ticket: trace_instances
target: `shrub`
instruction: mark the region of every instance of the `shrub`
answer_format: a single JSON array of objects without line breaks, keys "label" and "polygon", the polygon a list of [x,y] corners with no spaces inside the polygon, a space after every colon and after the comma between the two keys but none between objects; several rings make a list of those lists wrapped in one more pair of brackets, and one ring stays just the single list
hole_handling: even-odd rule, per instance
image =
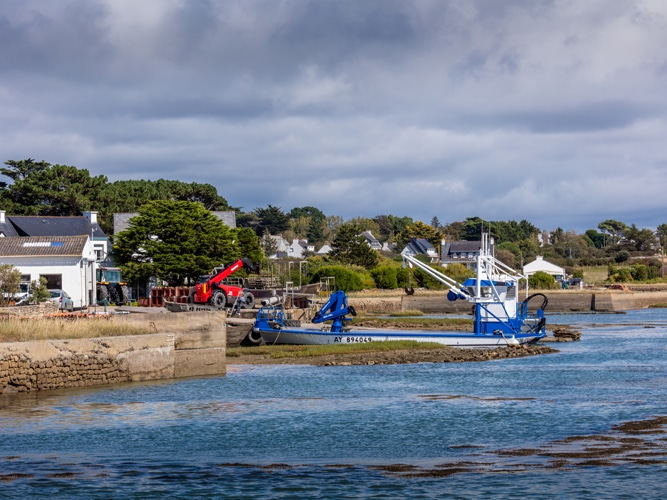
[{"label": "shrub", "polygon": [[630,257],[630,255],[628,251],[623,250],[618,252],[617,252],[614,258],[615,262],[619,263],[627,261]]},{"label": "shrub", "polygon": [[328,277],[335,277],[335,287],[346,292],[364,290],[363,277],[362,273],[356,272],[355,270],[342,266],[323,266],[313,273],[311,280],[311,283],[317,283],[322,279]]},{"label": "shrub", "polygon": [[649,270],[648,266],[641,264],[634,264],[630,270],[633,280],[638,281],[645,281],[649,279]]},{"label": "shrub", "polygon": [[543,289],[541,290],[556,289],[560,287],[553,276],[547,273],[540,271],[538,271],[529,277],[529,286],[534,289]]},{"label": "shrub", "polygon": [[383,289],[394,289],[398,288],[398,272],[401,268],[394,266],[383,266],[372,269],[370,273],[375,283],[376,287]]},{"label": "shrub", "polygon": [[466,279],[475,277],[475,272],[464,265],[459,263],[448,264],[444,270],[444,274],[455,280],[460,283],[463,283]]}]

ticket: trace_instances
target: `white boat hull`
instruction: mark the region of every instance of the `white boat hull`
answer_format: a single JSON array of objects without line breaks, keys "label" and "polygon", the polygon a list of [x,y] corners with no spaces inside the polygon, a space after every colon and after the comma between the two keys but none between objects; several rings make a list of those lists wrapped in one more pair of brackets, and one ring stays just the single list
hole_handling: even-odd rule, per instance
[{"label": "white boat hull", "polygon": [[544,337],[540,334],[526,334],[512,335],[463,333],[459,332],[405,331],[370,330],[343,332],[332,332],[315,329],[299,328],[282,328],[284,329],[258,330],[267,345],[280,344],[314,345],[335,344],[349,344],[388,341],[406,340],[437,343],[444,345],[463,348],[490,348],[521,345],[531,343]]}]

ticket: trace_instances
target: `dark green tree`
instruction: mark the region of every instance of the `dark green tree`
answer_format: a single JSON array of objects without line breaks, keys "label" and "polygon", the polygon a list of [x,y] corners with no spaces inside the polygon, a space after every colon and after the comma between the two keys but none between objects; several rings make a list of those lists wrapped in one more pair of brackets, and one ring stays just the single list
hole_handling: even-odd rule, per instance
[{"label": "dark green tree", "polygon": [[291,219],[296,219],[300,217],[309,217],[313,220],[319,220],[323,222],[327,219],[325,215],[321,210],[311,206],[302,207],[294,208],[289,212],[288,217]]},{"label": "dark green tree", "polygon": [[665,246],[667,243],[667,224],[661,224],[657,226],[656,235],[657,236],[661,246],[663,255],[665,252]]},{"label": "dark green tree", "polygon": [[323,243],[326,239],[325,232],[325,225],[326,221],[317,219],[311,219],[307,231],[306,235],[309,242],[315,244],[319,245]]},{"label": "dark green tree", "polygon": [[624,234],[624,243],[626,248],[631,251],[637,251],[644,252],[651,251],[658,246],[658,241],[654,232],[649,229],[638,229],[635,224],[633,224],[626,228]]},{"label": "dark green tree", "polygon": [[585,232],[585,234],[589,239],[595,247],[600,249],[604,247],[605,243],[605,235],[593,229],[590,229]]},{"label": "dark green tree", "polygon": [[2,199],[8,202],[8,206],[15,214],[28,215],[61,216],[81,215],[85,211],[96,209],[97,202],[107,181],[106,177],[102,175],[92,178],[87,170],[65,165],[51,165],[45,162],[36,162],[31,159],[17,161],[11,160],[4,163],[9,167],[0,169],[0,173],[12,178],[14,182],[2,189]]},{"label": "dark green tree", "polygon": [[489,233],[489,224],[478,217],[469,217],[464,221],[463,226],[460,231],[460,236],[461,240],[468,241],[481,241],[481,235],[483,230]]},{"label": "dark green tree", "polygon": [[189,183],[178,181],[160,179],[155,181],[147,180],[126,180],[116,181],[105,186],[97,207],[99,212],[100,224],[107,233],[113,226],[113,213],[135,212],[144,204],[151,201],[162,200],[200,202],[206,209],[214,211],[235,210],[227,204],[227,200],[218,195],[216,188],[209,184]]},{"label": "dark green tree", "polygon": [[[277,252],[278,248],[277,242],[273,239],[271,234],[269,232],[266,228],[260,242],[263,252],[265,256],[269,257],[273,255]],[[247,228],[251,230],[251,228]]]},{"label": "dark green tree", "polygon": [[371,269],[377,266],[379,259],[378,253],[369,246],[365,237],[361,235],[362,229],[357,224],[351,223],[344,223],[338,230],[332,244],[332,250],[329,254],[329,258],[343,264],[361,266],[367,269]]},{"label": "dark green tree", "polygon": [[256,235],[261,236],[266,228],[273,236],[279,234],[289,229],[289,218],[280,208],[270,205],[266,208],[258,208],[253,211],[259,222],[255,229]]},{"label": "dark green tree", "polygon": [[251,228],[236,228],[231,231],[236,234],[235,242],[238,248],[238,252],[242,258],[246,258],[257,264],[261,263],[264,258],[264,254],[262,248],[260,239]]},{"label": "dark green tree", "polygon": [[611,219],[609,219],[599,223],[598,228],[602,233],[606,235],[605,246],[609,244],[617,244],[621,242],[624,238],[624,234],[627,229],[627,225],[625,223]]},{"label": "dark green tree", "polygon": [[235,233],[199,202],[156,200],[145,204],[140,207],[137,216],[132,218],[128,229],[119,233],[116,237],[113,249],[113,257],[122,269],[126,278],[131,282],[142,282],[153,276],[173,287],[193,282],[198,276],[208,273],[215,267],[230,262],[241,257],[238,245],[234,241]]}]

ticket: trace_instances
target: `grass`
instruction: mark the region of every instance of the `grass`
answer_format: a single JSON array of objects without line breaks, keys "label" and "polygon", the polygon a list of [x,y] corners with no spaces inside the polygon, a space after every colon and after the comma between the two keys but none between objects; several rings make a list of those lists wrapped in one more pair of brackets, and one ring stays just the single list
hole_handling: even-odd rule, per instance
[{"label": "grass", "polygon": [[356,344],[337,344],[315,345],[282,345],[227,348],[227,357],[239,357],[244,355],[263,356],[273,359],[311,357],[324,356],[334,354],[343,354],[392,351],[411,349],[409,350],[422,349],[426,350],[448,348],[442,344],[412,341],[385,341]]},{"label": "grass", "polygon": [[54,318],[0,320],[0,342],[16,342],[42,340],[55,340],[134,335],[140,335],[154,333],[149,326],[144,327],[118,323],[113,322],[104,317],[96,318],[88,318],[68,319],[53,317]]},{"label": "grass", "polygon": [[607,280],[608,276],[608,266],[588,266],[583,268],[583,278],[585,283],[592,284],[599,284],[603,283]]}]

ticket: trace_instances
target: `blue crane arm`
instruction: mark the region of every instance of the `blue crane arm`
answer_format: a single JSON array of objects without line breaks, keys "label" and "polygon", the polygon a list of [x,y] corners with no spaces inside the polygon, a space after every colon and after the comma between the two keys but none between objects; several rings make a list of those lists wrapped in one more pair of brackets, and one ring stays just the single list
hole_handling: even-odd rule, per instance
[{"label": "blue crane arm", "polygon": [[348,321],[351,319],[345,317],[349,314],[356,315],[354,308],[348,305],[347,297],[343,291],[339,290],[331,294],[327,302],[317,311],[312,320],[313,323],[321,323],[327,321],[333,321],[332,327],[332,331],[341,331],[344,321]]}]

